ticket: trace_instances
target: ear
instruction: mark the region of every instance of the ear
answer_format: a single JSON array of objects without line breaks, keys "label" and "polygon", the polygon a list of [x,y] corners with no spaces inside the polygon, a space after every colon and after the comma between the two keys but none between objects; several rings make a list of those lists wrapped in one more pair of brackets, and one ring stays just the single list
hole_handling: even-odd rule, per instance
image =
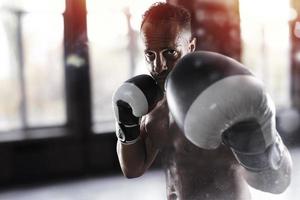
[{"label": "ear", "polygon": [[196,37],[193,37],[190,41],[189,46],[189,50],[190,52],[194,52],[196,49],[196,41],[197,41]]}]

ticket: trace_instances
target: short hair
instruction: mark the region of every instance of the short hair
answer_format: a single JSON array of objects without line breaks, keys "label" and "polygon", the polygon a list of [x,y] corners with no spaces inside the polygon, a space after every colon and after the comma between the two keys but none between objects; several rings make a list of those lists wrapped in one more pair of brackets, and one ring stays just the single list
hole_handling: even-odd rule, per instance
[{"label": "short hair", "polygon": [[168,21],[170,20],[178,22],[181,27],[185,29],[190,31],[191,29],[191,16],[190,14],[185,8],[177,6],[172,5],[168,3],[161,2],[157,2],[150,6],[148,10],[146,10],[142,17],[141,29],[143,25],[147,20],[149,22],[156,23],[160,21],[164,21],[164,20]]}]

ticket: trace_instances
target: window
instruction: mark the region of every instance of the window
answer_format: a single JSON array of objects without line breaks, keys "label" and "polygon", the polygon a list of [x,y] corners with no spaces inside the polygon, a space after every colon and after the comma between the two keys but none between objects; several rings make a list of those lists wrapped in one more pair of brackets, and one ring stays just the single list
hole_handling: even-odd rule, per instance
[{"label": "window", "polygon": [[139,33],[139,28],[142,15],[145,10],[155,1],[151,0],[143,1],[138,0],[127,2],[120,0],[109,1],[87,0],[87,4],[88,16],[87,20],[88,24],[88,32],[91,70],[92,88],[92,96],[94,132],[102,132],[113,131],[114,127],[114,117],[111,102],[113,93],[120,84],[134,74],[147,73],[144,64],[144,58]]},{"label": "window", "polygon": [[[0,104],[0,160],[2,164],[0,169],[0,182],[6,183],[54,178],[61,178],[65,175],[81,175],[89,171],[108,171],[118,168],[115,152],[115,138],[112,134],[102,135],[91,135],[90,85],[88,51],[86,44],[86,13],[85,0],[62,0],[58,1],[46,0],[25,0],[19,1],[5,0],[0,2]],[[101,154],[105,154],[106,159],[98,159]]]},{"label": "window", "polygon": [[61,125],[66,123],[64,88],[63,49],[63,18],[62,14],[65,5],[63,1],[54,2],[50,1],[26,0],[28,1],[1,1],[0,6],[0,61],[0,132],[11,130]]},{"label": "window", "polygon": [[57,14],[46,14],[42,15],[36,14],[27,14],[23,19],[23,32],[24,54],[25,83],[27,91],[28,123],[29,126],[54,125],[65,123],[64,102],[64,96],[63,57],[63,47],[62,49],[63,31],[62,16]]},{"label": "window", "polygon": [[283,0],[274,1],[270,0],[266,0],[262,1],[258,0],[240,0],[240,7],[241,29],[243,54],[242,55],[242,62],[252,70],[264,83],[268,92],[270,93],[278,109],[282,108],[286,108],[290,106],[290,52],[289,29],[288,23],[290,15],[289,1]]},{"label": "window", "polygon": [[16,51],[16,44],[12,44],[15,39],[16,34],[10,34],[15,32],[16,27],[15,26],[17,18],[12,13],[1,11],[0,16],[0,67],[0,127],[0,131],[2,131],[21,127],[21,121],[19,109],[19,103],[21,98],[20,93],[20,87],[18,76],[17,77],[18,65]]}]

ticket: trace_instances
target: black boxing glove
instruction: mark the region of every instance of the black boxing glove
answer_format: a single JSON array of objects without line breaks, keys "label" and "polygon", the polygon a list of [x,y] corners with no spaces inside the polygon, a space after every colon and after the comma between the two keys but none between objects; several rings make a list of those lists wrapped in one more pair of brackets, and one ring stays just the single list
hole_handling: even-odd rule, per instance
[{"label": "black boxing glove", "polygon": [[116,121],[116,135],[119,141],[125,144],[132,144],[136,142],[140,137],[140,120],[142,116],[147,114],[154,106],[163,96],[163,92],[155,81],[151,76],[143,74],[134,77],[124,82],[115,92],[113,96],[113,107],[115,115]]}]

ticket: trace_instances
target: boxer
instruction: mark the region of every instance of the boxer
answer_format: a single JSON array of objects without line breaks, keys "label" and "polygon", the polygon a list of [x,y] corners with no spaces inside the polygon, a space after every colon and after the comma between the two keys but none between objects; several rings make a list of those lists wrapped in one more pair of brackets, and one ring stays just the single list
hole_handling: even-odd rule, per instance
[{"label": "boxer", "polygon": [[[184,93],[193,89],[193,85],[188,84],[180,91],[168,89],[172,81],[165,81],[171,75],[176,64],[186,55],[195,51],[196,40],[191,33],[191,20],[190,15],[185,9],[165,3],[158,3],[151,6],[144,14],[141,26],[141,34],[144,45],[144,54],[151,77],[144,75],[130,79],[120,86],[116,91],[113,98],[113,105],[116,117],[117,153],[120,165],[124,175],[128,178],[133,178],[141,176],[150,168],[154,160],[159,157],[165,170],[167,199],[196,200],[200,199],[241,200],[251,199],[245,176],[242,159],[237,159],[238,149],[234,145],[232,137],[236,137],[233,132],[229,132],[221,137],[219,132],[213,133],[218,136],[218,141],[223,137],[226,142],[213,142],[212,148],[200,145],[200,139],[195,141],[185,133],[181,121],[177,119],[175,104],[179,110],[182,105],[178,102],[172,104],[172,100],[167,98],[168,94],[177,92],[184,96],[194,93],[191,99],[198,95],[195,91]],[[197,138],[196,134],[200,135],[206,129],[199,130],[193,135]],[[175,80],[179,85],[183,78],[179,78]],[[213,129],[214,123],[208,125]],[[147,89],[150,84],[152,89]]]}]

